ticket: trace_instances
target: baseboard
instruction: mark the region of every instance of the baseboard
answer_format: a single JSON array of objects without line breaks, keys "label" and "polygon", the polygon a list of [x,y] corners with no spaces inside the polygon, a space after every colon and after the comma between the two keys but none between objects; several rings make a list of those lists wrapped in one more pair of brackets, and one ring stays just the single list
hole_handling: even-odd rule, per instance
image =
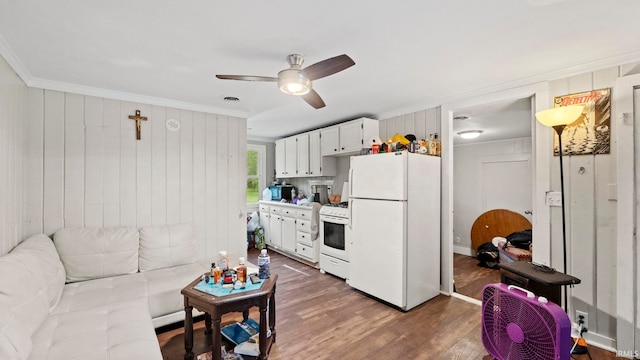
[{"label": "baseboard", "polygon": [[453,252],[459,254],[470,256],[474,256],[475,255],[473,251],[469,247],[454,245],[453,248]]},{"label": "baseboard", "polygon": [[[615,353],[617,344],[616,345],[616,340],[599,334],[589,331],[583,335],[588,345],[594,346],[605,350],[610,351]],[[577,330],[572,332],[572,336],[576,336]],[[576,329],[576,324],[572,324],[575,326],[571,330]]]}]

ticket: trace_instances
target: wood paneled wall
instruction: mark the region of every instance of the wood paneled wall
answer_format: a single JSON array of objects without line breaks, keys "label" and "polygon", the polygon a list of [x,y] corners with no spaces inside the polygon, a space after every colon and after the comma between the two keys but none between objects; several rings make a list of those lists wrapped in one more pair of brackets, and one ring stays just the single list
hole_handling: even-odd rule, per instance
[{"label": "wood paneled wall", "polygon": [[[572,275],[581,279],[581,284],[574,287],[570,293],[573,310],[580,310],[589,313],[589,332],[616,339],[616,273],[615,264],[617,260],[616,249],[616,200],[609,198],[609,184],[616,184],[616,146],[612,143],[611,154],[570,156],[563,157],[565,191],[568,271]],[[555,96],[613,87],[620,74],[620,67],[614,67],[549,82],[549,92],[551,99]],[[562,269],[562,216],[560,207],[551,207],[552,263],[555,268]],[[552,187],[554,191],[560,191],[559,159],[555,156],[552,162]],[[615,139],[615,133],[618,129],[614,111],[611,111],[611,140]]]},{"label": "wood paneled wall", "polygon": [[4,59],[0,56],[0,255],[6,254],[21,241],[23,236],[22,229],[24,201],[23,152],[25,110],[26,86]]},{"label": "wood paneled wall", "polygon": [[[195,224],[198,247],[203,260],[212,261],[220,250],[228,251],[232,259],[246,255],[245,181],[246,177],[246,119],[144,104],[32,88],[28,90],[27,148],[26,153],[27,171],[26,234],[43,233],[49,235],[64,227],[79,227],[143,226],[188,223]],[[138,109],[149,121],[141,121],[141,140],[135,139],[135,121],[128,119]],[[181,125],[179,131],[169,131],[165,125],[168,119],[180,120]]]},{"label": "wood paneled wall", "polygon": [[423,139],[428,139],[430,134],[435,133],[441,134],[440,129],[441,124],[440,117],[440,109],[437,107],[384,119],[380,121],[380,137],[383,142],[397,133],[403,135],[410,134],[414,134],[418,140]]}]

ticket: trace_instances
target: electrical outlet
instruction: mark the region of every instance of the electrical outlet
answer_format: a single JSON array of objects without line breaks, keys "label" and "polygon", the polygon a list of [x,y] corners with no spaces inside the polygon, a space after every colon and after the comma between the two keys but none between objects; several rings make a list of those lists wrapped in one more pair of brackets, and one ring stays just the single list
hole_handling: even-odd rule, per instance
[{"label": "electrical outlet", "polygon": [[583,327],[589,328],[588,327],[588,313],[583,311],[576,310],[575,313],[575,321],[578,325],[579,323],[580,317],[582,317],[584,322],[583,323]]},{"label": "electrical outlet", "polygon": [[460,237],[455,237],[454,239],[454,243],[460,244],[461,240]]}]

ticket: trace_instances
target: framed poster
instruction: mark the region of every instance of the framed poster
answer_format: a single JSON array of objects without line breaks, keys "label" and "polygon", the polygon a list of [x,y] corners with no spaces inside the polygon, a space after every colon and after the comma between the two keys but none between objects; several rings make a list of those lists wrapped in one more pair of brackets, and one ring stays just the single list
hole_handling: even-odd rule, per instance
[{"label": "framed poster", "polygon": [[[610,154],[611,91],[611,87],[587,92],[566,95],[554,97],[554,107],[558,107],[572,105],[583,105],[584,109],[582,115],[575,121],[567,125],[562,133],[563,155]],[[553,146],[554,155],[559,155],[559,144],[557,134],[555,134]]]}]

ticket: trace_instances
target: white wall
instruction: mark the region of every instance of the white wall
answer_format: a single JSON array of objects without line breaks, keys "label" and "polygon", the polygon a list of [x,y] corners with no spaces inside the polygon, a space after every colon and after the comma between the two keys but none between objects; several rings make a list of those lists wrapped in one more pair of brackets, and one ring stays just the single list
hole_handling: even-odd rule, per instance
[{"label": "white wall", "polygon": [[[616,150],[612,143],[611,154],[571,156],[563,156],[564,168],[568,263],[568,272],[583,281],[571,290],[570,299],[573,310],[580,310],[589,313],[589,333],[616,339],[616,269],[616,202],[608,196],[609,184],[616,184]],[[554,96],[564,95],[598,89],[613,87],[621,72],[621,67],[614,67],[587,73],[549,82],[550,105]],[[562,222],[561,207],[551,207],[552,263],[555,268],[562,269]],[[559,159],[554,157],[551,164],[552,182],[552,189],[560,192]],[[612,111],[611,130],[613,140],[618,129],[615,112]],[[578,170],[582,167],[586,168],[583,174]],[[599,341],[605,342],[606,338]]]},{"label": "white wall", "polygon": [[22,225],[24,212],[24,184],[23,169],[25,165],[23,158],[24,141],[25,99],[27,87],[3,58],[0,55],[0,255],[7,253],[23,239]]},{"label": "white wall", "polygon": [[[93,227],[132,226],[137,227],[183,223],[195,224],[197,244],[204,260],[213,259],[219,250],[228,250],[232,259],[246,255],[246,195],[245,191],[246,161],[246,120],[219,115],[40,89],[29,88],[27,98],[29,109],[27,121],[26,182],[27,193],[25,234],[43,233],[50,235],[62,227],[89,226]],[[135,139],[135,121],[128,119],[138,108],[148,120],[141,123],[141,141]],[[181,121],[180,131],[168,131],[165,125],[167,118]]]},{"label": "white wall", "polygon": [[[481,169],[477,164],[480,159],[490,156],[509,156],[517,154],[531,154],[531,138],[514,139],[454,146],[454,204],[453,227],[454,239],[460,237],[460,243],[454,243],[454,252],[469,255],[477,249],[471,249],[470,230],[477,217],[487,210],[483,208],[482,199],[482,192],[477,189],[482,178]],[[520,187],[521,192],[531,195],[531,188]],[[520,212],[525,209],[509,209]]]}]

